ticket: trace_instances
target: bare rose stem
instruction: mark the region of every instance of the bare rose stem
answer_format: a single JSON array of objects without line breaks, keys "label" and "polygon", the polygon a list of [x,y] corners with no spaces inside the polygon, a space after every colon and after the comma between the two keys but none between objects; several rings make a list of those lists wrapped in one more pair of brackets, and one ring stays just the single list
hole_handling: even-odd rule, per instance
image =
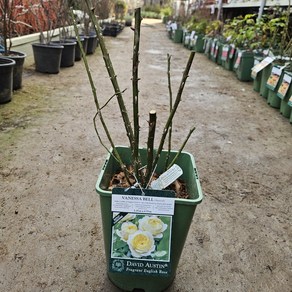
[{"label": "bare rose stem", "polygon": [[134,36],[133,51],[132,70],[132,74],[133,108],[133,117],[134,135],[134,139],[132,153],[132,160],[134,168],[134,171],[139,182],[142,183],[143,178],[140,174],[139,169],[141,166],[141,161],[139,157],[139,133],[140,129],[139,124],[139,94],[138,83],[139,79],[138,75],[139,61],[140,34],[141,20],[142,22],[141,13],[141,8],[135,10],[135,21]]},{"label": "bare rose stem", "polygon": [[175,162],[181,153],[183,149],[188,141],[190,137],[196,128],[197,127],[193,127],[192,130],[191,128],[186,138],[178,151],[173,159],[169,165],[167,165],[167,169],[169,169]]},{"label": "bare rose stem", "polygon": [[[169,108],[170,112],[171,112],[173,105],[172,91],[171,82],[170,66],[171,62],[171,55],[167,54],[167,59],[168,63],[167,68],[168,86],[169,92]],[[168,151],[166,157],[165,166],[165,170],[167,167],[170,155],[170,152],[172,148],[171,144],[172,134],[172,122],[171,122],[169,127],[168,136]]]},{"label": "bare rose stem", "polygon": [[166,138],[174,116],[181,100],[181,98],[186,81],[195,55],[195,53],[193,50],[190,54],[185,70],[184,70],[182,78],[177,94],[173,107],[171,111],[164,127],[162,135],[159,146],[157,150],[156,155],[154,161],[152,165],[152,170],[155,168],[160,157],[163,147]]},{"label": "bare rose stem", "polygon": [[96,124],[96,119],[98,116],[108,140],[113,150],[113,155],[112,155],[116,161],[117,161],[124,172],[128,183],[130,183],[127,169],[120,156],[111,137],[110,133],[107,126],[102,114],[101,108],[99,104],[99,101],[97,96],[96,89],[88,63],[86,56],[86,54],[83,48],[77,26],[72,9],[70,11],[72,19],[73,19],[74,29],[77,40],[81,53],[84,64],[92,91],[97,111],[93,119],[94,127],[95,131],[102,146],[105,147],[108,152],[111,153],[104,143],[103,142],[98,132]]},{"label": "bare rose stem", "polygon": [[130,144],[131,149],[133,152],[134,146],[134,135],[133,130],[131,125],[126,107],[124,101],[123,96],[121,92],[113,66],[102,35],[100,27],[98,21],[96,17],[92,11],[91,2],[90,4],[89,0],[85,0],[85,1],[90,19],[94,25],[95,31],[96,32],[106,68],[115,92],[124,124],[126,131]]},{"label": "bare rose stem", "polygon": [[152,172],[152,168],[154,153],[154,142],[156,125],[157,115],[156,117],[156,112],[155,110],[151,110],[149,113],[149,128],[147,144],[147,164],[145,178],[145,182],[148,186],[148,183],[151,178]]}]

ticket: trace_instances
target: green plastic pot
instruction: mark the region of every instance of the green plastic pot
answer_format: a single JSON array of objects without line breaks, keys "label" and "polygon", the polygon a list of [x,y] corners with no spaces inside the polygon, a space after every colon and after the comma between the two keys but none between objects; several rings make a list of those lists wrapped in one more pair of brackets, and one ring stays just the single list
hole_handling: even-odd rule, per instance
[{"label": "green plastic pot", "polygon": [[246,81],[244,82],[252,81],[251,72],[252,68],[254,65],[254,53],[250,51],[240,50],[238,50],[237,55],[237,59],[236,59],[234,67],[237,78],[241,81]]},{"label": "green plastic pot", "polygon": [[204,35],[196,35],[195,38],[195,43],[194,48],[191,48],[195,50],[195,52],[202,53],[204,52]]},{"label": "green plastic pot", "polygon": [[230,71],[233,71],[234,64],[235,62],[236,50],[234,46],[230,45],[228,53],[228,56],[225,62],[224,68]]},{"label": "green plastic pot", "polygon": [[262,72],[261,77],[261,81],[260,90],[259,92],[262,97],[267,98],[268,96],[268,89],[266,85],[266,83],[271,73],[271,72],[273,65],[274,64],[269,64],[260,72]]},{"label": "green plastic pot", "polygon": [[217,58],[218,51],[216,51],[216,46],[218,41],[217,39],[213,39],[211,44],[210,55],[210,59],[214,62],[216,62]]},{"label": "green plastic pot", "polygon": [[260,91],[262,76],[262,71],[258,72],[256,76],[253,80],[253,90],[257,92],[261,92]]},{"label": "green plastic pot", "polygon": [[[285,95],[283,96],[278,90],[277,95],[281,98],[280,109],[280,113],[285,117],[289,119],[291,114],[291,108],[289,104],[288,104],[290,97],[291,99],[292,93],[292,86],[290,81],[288,89]],[[284,82],[286,79],[285,74],[286,76],[291,78],[292,77],[292,73],[284,70],[285,71],[283,75],[284,76],[283,78]]]},{"label": "green plastic pot", "polygon": [[217,40],[216,47],[216,62],[218,65],[222,65],[222,50],[223,46],[222,42],[218,41]]},{"label": "green plastic pot", "polygon": [[291,108],[288,104],[288,99],[289,101],[288,97],[285,97],[282,101],[281,99],[280,108],[280,113],[285,117],[289,119],[291,114]]},{"label": "green plastic pot", "polygon": [[225,44],[222,46],[221,55],[221,64],[224,69],[228,69],[226,68],[226,64],[229,54],[230,46],[229,44]]},{"label": "green plastic pot", "polygon": [[183,43],[184,47],[189,48],[190,42],[191,33],[189,32],[185,32],[183,38]]},{"label": "green plastic pot", "polygon": [[[279,96],[277,94],[279,87],[283,79],[284,74],[284,70],[282,70],[282,72],[280,76],[279,80],[277,84],[274,89],[268,86],[266,82],[266,85],[268,89],[267,103],[272,107],[278,109],[279,109],[281,104],[281,100]],[[280,67],[278,66],[273,66],[278,68]]]},{"label": "green plastic pot", "polygon": [[[262,76],[262,70],[260,71],[256,74],[256,76],[253,80],[253,90],[257,92],[261,92],[260,91]],[[254,66],[258,64],[262,61],[263,58],[259,56],[255,56],[254,59]]]},{"label": "green plastic pot", "polygon": [[180,28],[179,28],[173,31],[173,42],[176,43],[182,43],[183,37],[183,30]]},{"label": "green plastic pot", "polygon": [[[195,211],[198,204],[202,201],[203,197],[194,158],[192,155],[186,152],[182,152],[176,162],[183,170],[182,178],[187,185],[188,192],[190,195],[190,199],[175,199],[175,207],[172,227],[171,250],[171,272],[168,276],[144,275],[134,275],[128,274],[124,271],[114,272],[110,272],[109,266],[110,258],[110,252],[112,225],[111,202],[111,192],[107,190],[110,180],[115,172],[119,167],[115,159],[109,154],[98,178],[96,185],[96,190],[99,195],[100,201],[105,251],[107,264],[107,273],[110,280],[116,286],[125,291],[132,291],[136,289],[141,289],[147,292],[159,292],[165,290],[174,280],[179,261],[192,220]],[[118,146],[117,149],[125,164],[131,164],[131,150],[127,147]],[[157,173],[163,172],[166,155],[167,151],[163,151],[157,165]],[[147,149],[140,149],[140,153],[142,161],[142,165],[146,164]],[[171,157],[174,157],[177,152],[171,151]]]},{"label": "green plastic pot", "polygon": [[213,39],[209,37],[205,37],[204,40],[204,53],[210,60],[211,54],[211,47]]}]

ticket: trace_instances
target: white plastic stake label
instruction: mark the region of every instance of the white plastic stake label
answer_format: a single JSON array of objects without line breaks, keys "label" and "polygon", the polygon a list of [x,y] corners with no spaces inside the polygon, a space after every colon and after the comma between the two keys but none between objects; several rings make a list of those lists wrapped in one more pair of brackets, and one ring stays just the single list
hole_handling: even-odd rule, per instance
[{"label": "white plastic stake label", "polygon": [[153,189],[160,190],[164,189],[172,183],[183,174],[183,172],[181,168],[176,164],[175,164],[165,172],[159,176],[159,178],[152,182],[150,186]]}]

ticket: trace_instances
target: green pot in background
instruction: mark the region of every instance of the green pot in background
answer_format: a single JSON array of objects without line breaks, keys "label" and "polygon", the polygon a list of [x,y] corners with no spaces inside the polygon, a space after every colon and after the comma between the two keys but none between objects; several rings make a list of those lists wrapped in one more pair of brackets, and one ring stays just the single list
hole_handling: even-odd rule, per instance
[{"label": "green pot in background", "polygon": [[218,41],[217,39],[213,39],[211,43],[210,55],[210,59],[214,62],[218,61],[217,60],[218,49],[217,51],[216,49],[217,41]]},{"label": "green pot in background", "polygon": [[284,74],[284,70],[282,70],[280,66],[276,65],[274,65],[271,71],[271,73],[266,83],[268,90],[267,102],[271,107],[279,109],[280,108],[281,100],[277,94],[279,87],[282,82]]},{"label": "green pot in background", "polygon": [[291,86],[292,80],[292,72],[286,71],[284,70],[283,78],[278,90],[277,95],[281,100],[280,107],[280,112],[284,117],[289,118],[290,118],[291,112],[291,108],[289,104],[288,103],[292,95],[292,84]]},{"label": "green pot in background", "polygon": [[204,53],[210,60],[211,56],[211,47],[213,39],[210,37],[206,37],[205,35],[204,40]]},{"label": "green pot in background", "polygon": [[216,44],[215,50],[216,58],[216,62],[218,65],[222,65],[222,54],[223,44],[219,39]]},{"label": "green pot in background", "polygon": [[192,49],[199,53],[203,53],[204,51],[204,35],[200,34],[196,34],[198,35],[195,35],[194,47],[192,47]]},{"label": "green pot in background", "polygon": [[234,45],[230,45],[228,53],[228,56],[226,60],[224,68],[230,71],[233,71],[234,63],[235,63],[236,49]]},{"label": "green pot in background", "polygon": [[266,85],[268,79],[271,73],[271,72],[273,65],[272,63],[268,65],[260,72],[262,72],[261,76],[261,80],[260,91],[259,90],[260,95],[267,99],[268,95],[268,89]]},{"label": "green pot in background", "polygon": [[244,82],[252,81],[251,72],[252,68],[254,65],[254,53],[250,51],[242,50],[237,50],[236,60],[234,66],[234,70],[238,79],[241,81],[246,81]]},{"label": "green pot in background", "polygon": [[[261,92],[260,91],[262,76],[262,70],[260,71],[256,74],[255,78],[253,78],[253,90],[257,92]],[[254,66],[255,66],[260,63],[263,59],[263,57],[259,56],[255,56],[254,59]]]},{"label": "green pot in background", "polygon": [[175,29],[177,30],[173,30],[173,33],[172,38],[174,43],[182,43],[183,39],[183,30],[180,28]]}]

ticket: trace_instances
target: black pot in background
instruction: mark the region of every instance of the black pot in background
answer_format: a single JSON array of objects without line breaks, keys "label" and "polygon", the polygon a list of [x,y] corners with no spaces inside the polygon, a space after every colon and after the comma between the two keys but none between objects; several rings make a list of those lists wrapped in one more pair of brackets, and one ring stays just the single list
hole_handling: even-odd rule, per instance
[{"label": "black pot in background", "polygon": [[[72,39],[70,40],[76,41],[75,54],[75,61],[80,61],[82,57],[81,51],[76,37],[69,38]],[[86,36],[80,36],[80,40],[82,44],[84,52],[86,53],[87,51],[88,41],[88,37]]]},{"label": "black pot in background", "polygon": [[76,41],[70,40],[66,39],[68,40],[54,41],[53,40],[52,44],[60,45],[64,47],[62,51],[61,58],[61,62],[60,67],[70,67],[74,65],[75,59],[75,53]]},{"label": "black pot in background", "polygon": [[13,90],[13,69],[15,65],[15,61],[9,58],[5,57],[0,57],[0,104],[6,103],[10,101],[11,101]]},{"label": "black pot in background", "polygon": [[64,46],[55,44],[46,44],[34,43],[36,44],[32,44],[35,63],[35,70],[42,73],[56,74],[60,72],[61,59],[62,53]]},{"label": "black pot in background", "polygon": [[10,51],[9,55],[8,57],[16,62],[13,70],[13,90],[17,90],[21,88],[22,87],[22,83],[23,67],[26,56],[26,54],[21,52],[14,51]]},{"label": "black pot in background", "polygon": [[87,49],[86,53],[89,54],[93,54],[95,51],[98,45],[98,40],[96,35],[95,34],[93,35],[89,35],[88,38],[88,42]]}]

